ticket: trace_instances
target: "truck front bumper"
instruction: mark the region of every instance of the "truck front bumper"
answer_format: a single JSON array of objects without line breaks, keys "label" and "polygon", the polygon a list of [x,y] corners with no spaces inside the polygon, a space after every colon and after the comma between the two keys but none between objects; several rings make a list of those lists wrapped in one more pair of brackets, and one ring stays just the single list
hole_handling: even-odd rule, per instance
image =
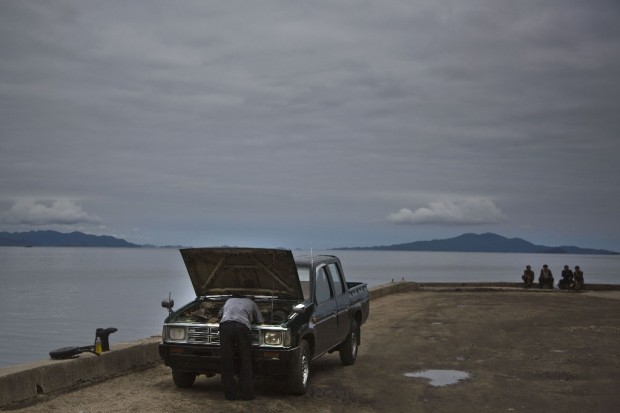
[{"label": "truck front bumper", "polygon": [[[159,343],[159,353],[165,364],[174,370],[204,374],[221,374],[221,352],[219,346],[211,346],[186,344]],[[275,348],[253,347],[252,352],[254,376],[284,376],[288,374],[291,365],[300,358],[300,347],[290,348]]]}]

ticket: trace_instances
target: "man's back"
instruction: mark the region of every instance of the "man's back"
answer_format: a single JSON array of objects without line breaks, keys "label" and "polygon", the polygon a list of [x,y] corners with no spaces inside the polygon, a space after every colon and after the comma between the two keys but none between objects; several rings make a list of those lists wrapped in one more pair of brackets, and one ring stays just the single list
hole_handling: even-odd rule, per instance
[{"label": "man's back", "polygon": [[250,330],[252,322],[262,323],[264,320],[255,302],[248,298],[241,298],[233,297],[228,299],[222,308],[221,312],[220,323],[230,321],[235,321],[243,324]]}]

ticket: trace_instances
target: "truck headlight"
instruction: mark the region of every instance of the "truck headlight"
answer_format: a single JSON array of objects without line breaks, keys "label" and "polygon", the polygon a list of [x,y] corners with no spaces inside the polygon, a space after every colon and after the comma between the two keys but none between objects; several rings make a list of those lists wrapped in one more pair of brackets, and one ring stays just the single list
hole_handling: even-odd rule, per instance
[{"label": "truck headlight", "polygon": [[170,340],[180,341],[185,339],[186,335],[185,330],[185,328],[179,327],[170,327],[168,331],[168,335]]},{"label": "truck headlight", "polygon": [[279,331],[266,331],[264,337],[264,341],[265,345],[269,345],[276,346],[282,345],[282,333]]}]

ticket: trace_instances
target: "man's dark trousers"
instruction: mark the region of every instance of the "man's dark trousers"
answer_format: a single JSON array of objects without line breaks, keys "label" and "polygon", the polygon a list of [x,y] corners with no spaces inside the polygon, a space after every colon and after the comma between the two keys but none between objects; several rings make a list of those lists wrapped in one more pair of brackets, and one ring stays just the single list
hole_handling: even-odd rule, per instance
[{"label": "man's dark trousers", "polygon": [[234,379],[235,369],[234,352],[237,345],[239,357],[239,365],[240,397],[243,399],[254,399],[253,382],[252,349],[250,331],[244,324],[233,321],[228,321],[220,324],[220,341],[222,368],[221,377],[226,399],[233,400],[237,398],[236,384]]}]

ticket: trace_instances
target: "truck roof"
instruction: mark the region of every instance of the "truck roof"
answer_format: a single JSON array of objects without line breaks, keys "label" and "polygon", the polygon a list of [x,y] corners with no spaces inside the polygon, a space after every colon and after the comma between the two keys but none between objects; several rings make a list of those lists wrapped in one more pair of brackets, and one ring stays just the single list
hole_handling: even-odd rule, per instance
[{"label": "truck roof", "polygon": [[337,257],[333,255],[296,255],[294,258],[296,265],[310,266],[312,263],[314,266],[331,263],[339,261]]}]

